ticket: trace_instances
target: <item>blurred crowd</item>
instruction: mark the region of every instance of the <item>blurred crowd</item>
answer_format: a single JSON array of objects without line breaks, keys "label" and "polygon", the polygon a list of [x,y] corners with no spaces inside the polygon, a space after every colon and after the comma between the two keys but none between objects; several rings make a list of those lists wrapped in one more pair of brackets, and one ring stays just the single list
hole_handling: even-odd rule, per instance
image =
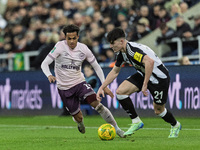
[{"label": "blurred crowd", "polygon": [[[162,57],[175,56],[177,56],[178,55],[177,44],[176,42],[169,42],[169,41],[166,43],[167,40],[171,40],[173,38],[178,37],[182,39],[182,47],[183,45],[182,54],[185,55],[195,55],[199,54],[198,45],[198,40],[196,37],[200,35],[200,13],[193,16],[189,20],[193,20],[194,24],[194,26],[192,27],[186,22],[184,17],[182,16],[181,15],[176,17],[176,29],[174,29],[168,26],[165,22],[161,23],[160,27],[159,27],[161,32],[161,36],[157,37],[157,39],[156,41],[158,45],[161,44],[165,43],[166,44],[170,47],[170,50],[162,54]],[[194,39],[191,39],[192,38]]]},{"label": "blurred crowd", "polygon": [[[5,4],[5,11],[0,16],[0,53],[16,53],[30,51],[39,51],[40,55],[30,62],[32,67],[39,68],[41,62],[58,40],[64,39],[64,35],[61,31],[64,25],[70,24],[74,24],[80,27],[80,37],[79,41],[85,43],[93,52],[99,62],[114,62],[114,53],[109,48],[109,44],[106,39],[106,34],[114,28],[121,26],[125,31],[128,40],[136,41],[142,38],[157,28],[164,30],[167,27],[166,24],[169,20],[180,18],[181,14],[185,13],[188,9],[200,1],[200,0],[4,0]],[[162,42],[166,37],[164,31],[162,32],[163,36],[157,39],[158,44]],[[192,29],[187,31],[192,31]],[[184,36],[190,35],[188,34]]]}]

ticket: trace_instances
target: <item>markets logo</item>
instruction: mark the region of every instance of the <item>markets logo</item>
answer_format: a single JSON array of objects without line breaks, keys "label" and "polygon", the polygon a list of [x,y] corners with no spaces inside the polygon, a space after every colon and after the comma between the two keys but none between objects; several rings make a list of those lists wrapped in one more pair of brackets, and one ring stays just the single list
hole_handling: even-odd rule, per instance
[{"label": "markets logo", "polygon": [[25,84],[25,89],[16,89],[10,90],[12,89],[9,78],[7,78],[5,82],[5,85],[0,85],[0,102],[1,109],[33,109],[41,109],[42,107],[42,98],[39,96],[42,94],[42,90],[38,88],[38,85],[35,85],[33,89],[29,89],[29,81],[26,81]]}]

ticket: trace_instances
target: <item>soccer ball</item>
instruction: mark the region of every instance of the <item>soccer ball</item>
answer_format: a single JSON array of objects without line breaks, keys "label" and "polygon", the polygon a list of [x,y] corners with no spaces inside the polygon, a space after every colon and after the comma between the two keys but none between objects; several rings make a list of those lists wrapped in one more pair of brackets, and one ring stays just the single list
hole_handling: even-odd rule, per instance
[{"label": "soccer ball", "polygon": [[115,126],[113,126],[110,124],[105,124],[101,125],[98,129],[98,135],[101,140],[113,140],[114,139],[116,135],[116,131],[114,127]]}]

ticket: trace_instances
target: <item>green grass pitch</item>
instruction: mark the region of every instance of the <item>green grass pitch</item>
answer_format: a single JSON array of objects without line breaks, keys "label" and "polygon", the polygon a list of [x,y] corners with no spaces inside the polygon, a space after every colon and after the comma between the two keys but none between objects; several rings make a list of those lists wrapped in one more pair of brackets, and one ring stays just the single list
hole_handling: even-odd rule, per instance
[{"label": "green grass pitch", "polygon": [[[139,130],[133,135],[123,139],[116,136],[114,140],[110,141],[101,141],[97,134],[98,127],[106,122],[99,116],[85,116],[84,121],[86,128],[86,133],[84,134],[79,133],[77,129],[76,123],[73,122],[70,116],[63,117],[53,116],[37,116],[33,117],[0,117],[0,150],[68,150],[134,150],[188,150],[200,150],[200,118],[178,118],[182,125],[182,130],[181,130],[178,138],[172,139],[168,139],[170,125],[166,123],[158,117],[152,118],[141,118],[144,123],[144,128]],[[131,121],[128,117],[116,117],[116,120],[121,128],[126,131],[128,128]]]}]

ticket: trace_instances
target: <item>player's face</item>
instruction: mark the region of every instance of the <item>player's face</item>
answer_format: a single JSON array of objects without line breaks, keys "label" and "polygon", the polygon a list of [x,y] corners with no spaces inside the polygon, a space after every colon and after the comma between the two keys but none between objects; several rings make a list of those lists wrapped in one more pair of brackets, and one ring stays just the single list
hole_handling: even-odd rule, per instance
[{"label": "player's face", "polygon": [[76,32],[71,32],[73,33],[67,33],[66,35],[66,39],[68,46],[72,49],[74,49],[77,45],[77,44],[79,37]]},{"label": "player's face", "polygon": [[110,48],[112,48],[115,53],[118,53],[122,48],[122,41],[119,39],[115,40],[112,44],[110,42]]}]

